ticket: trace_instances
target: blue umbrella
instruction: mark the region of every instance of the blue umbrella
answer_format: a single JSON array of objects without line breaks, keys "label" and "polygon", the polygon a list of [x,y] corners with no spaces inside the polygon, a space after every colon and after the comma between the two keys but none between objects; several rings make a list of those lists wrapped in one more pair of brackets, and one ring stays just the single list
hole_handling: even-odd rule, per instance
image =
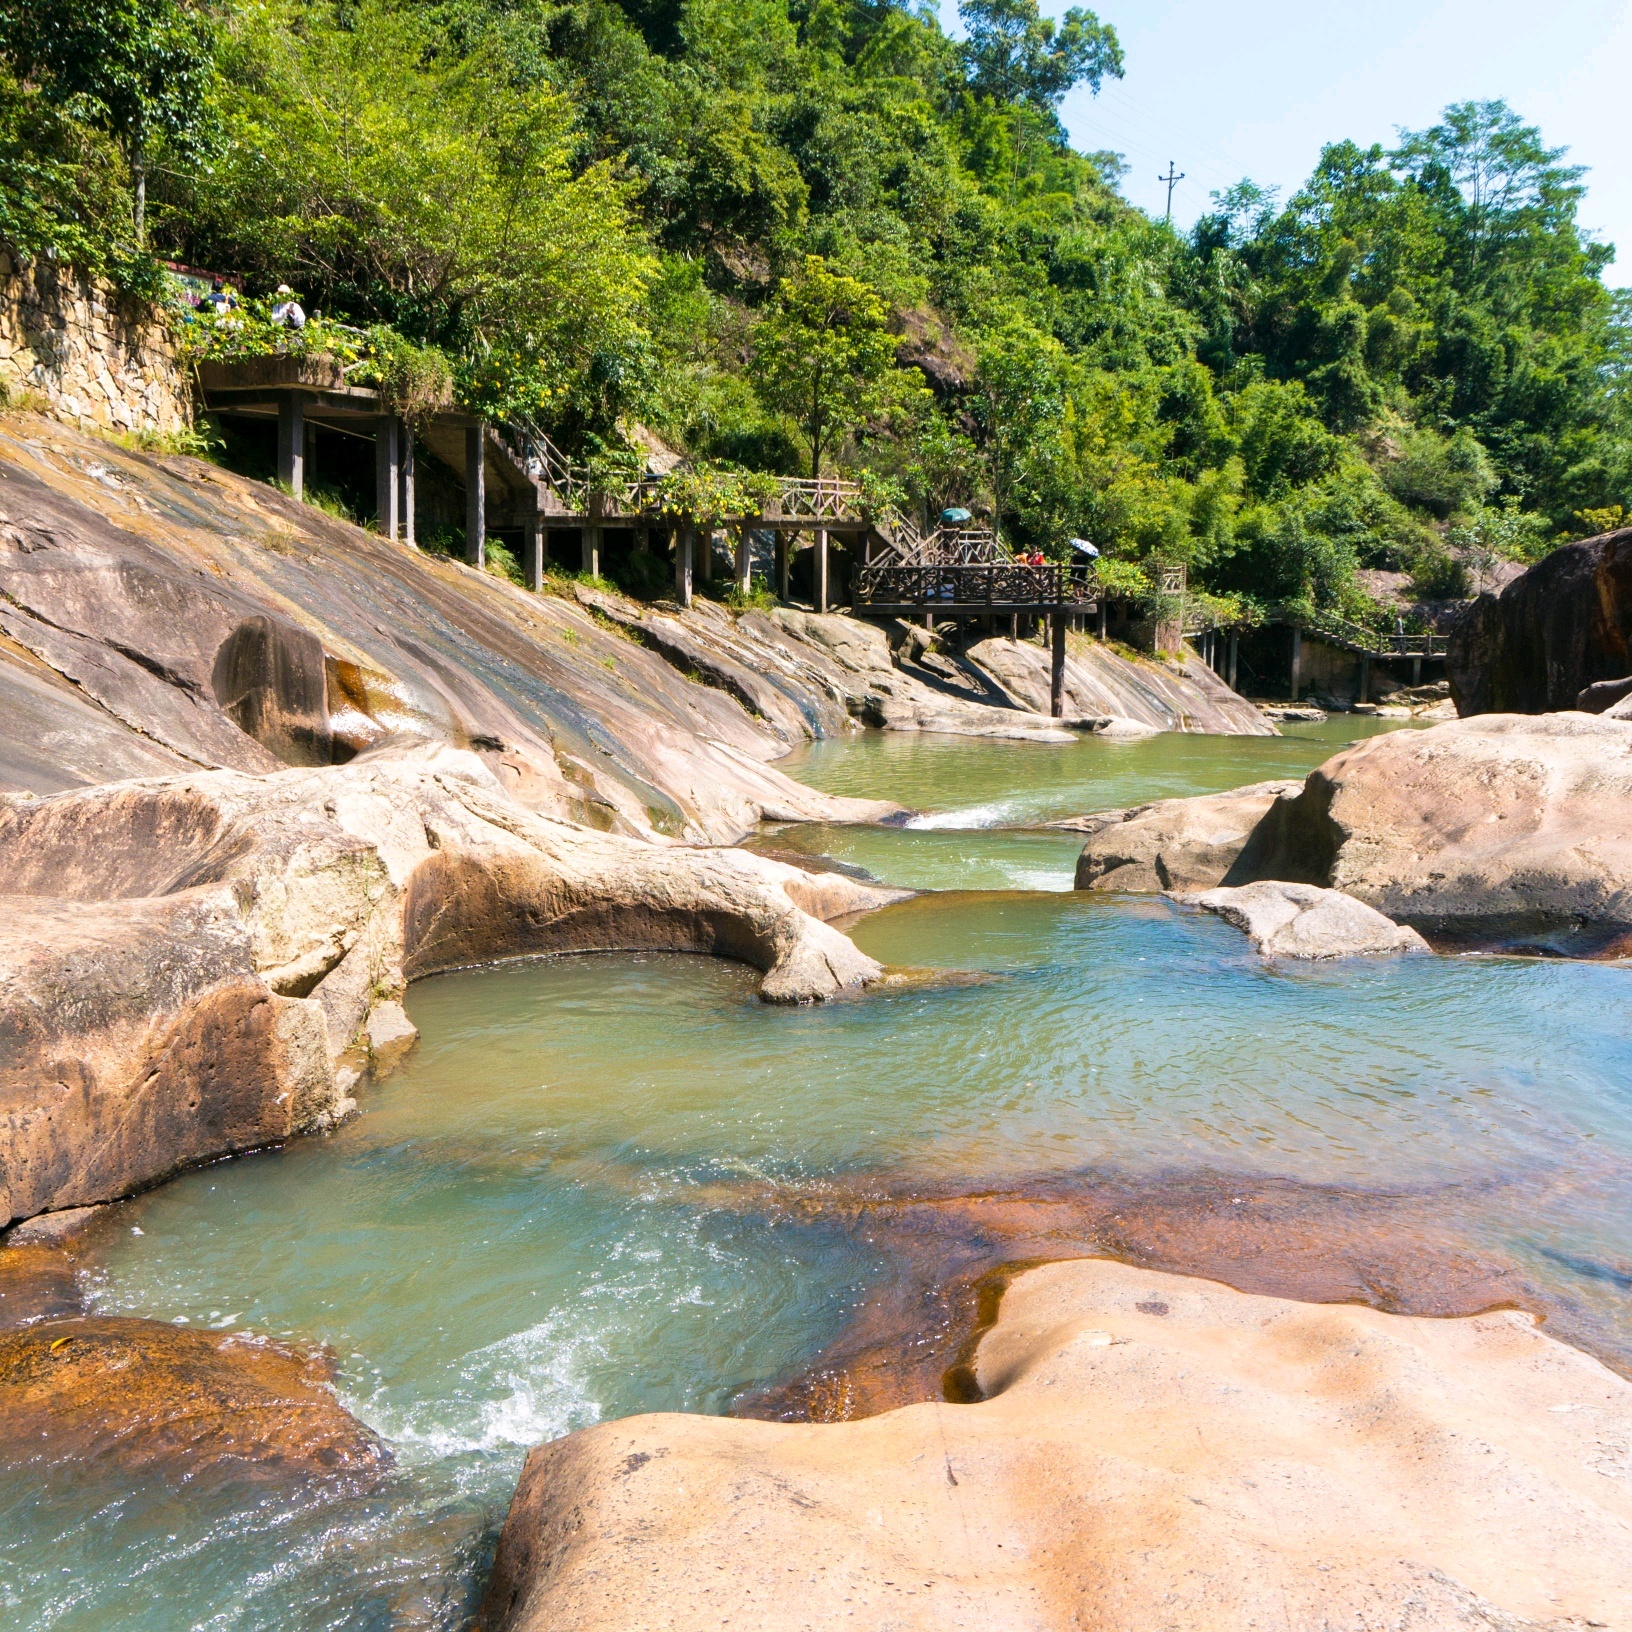
[{"label": "blue umbrella", "polygon": [[1100,554],[1096,546],[1086,540],[1079,538],[1072,538],[1068,543],[1073,552],[1091,559],[1098,559]]},{"label": "blue umbrella", "polygon": [[960,507],[950,507],[941,511],[940,520],[942,524],[963,524],[972,520],[972,514],[968,509]]}]

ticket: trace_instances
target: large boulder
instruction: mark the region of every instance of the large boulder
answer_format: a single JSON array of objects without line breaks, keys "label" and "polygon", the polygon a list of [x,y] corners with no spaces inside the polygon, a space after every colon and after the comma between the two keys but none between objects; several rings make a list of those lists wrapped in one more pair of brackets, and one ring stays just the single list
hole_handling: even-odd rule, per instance
[{"label": "large boulder", "polygon": [[1428,950],[1427,944],[1414,929],[1399,925],[1357,899],[1342,892],[1305,884],[1265,881],[1234,888],[1218,888],[1182,896],[1182,900],[1215,914],[1247,934],[1254,947],[1266,957],[1287,957],[1314,960]]},{"label": "large boulder", "polygon": [[1269,781],[1217,794],[1170,800],[1062,820],[1050,825],[1089,836],[1076,868],[1076,888],[1127,891],[1202,890],[1218,885],[1236,861],[1249,837],[1279,797],[1290,797],[1302,789],[1296,781]]},{"label": "large boulder", "polygon": [[400,1060],[413,1038],[399,999],[411,978],[498,958],[540,953],[645,948],[712,953],[760,967],[767,1001],[812,1001],[873,982],[882,970],[827,922],[901,897],[836,873],[814,874],[736,849],[695,849],[595,831],[524,810],[474,754],[422,744],[369,752],[346,765],[251,776],[227,771],[87,788],[40,799],[0,795],[0,1221],[123,1195],[191,1163],[324,1127],[346,1112],[359,1073]]},{"label": "large boulder", "polygon": [[1012,1632],[1087,1626],[1110,1632],[1176,1627],[1241,1632],[1253,1626],[1434,1627],[1546,1632],[1632,1620],[1632,1482],[1623,1477],[1632,1385],[1511,1309],[1458,1319],[1411,1318],[1354,1306],[1297,1304],[1100,1259],[1035,1268],[1012,1283],[974,1358],[980,1404],[919,1404],[862,1421],[806,1426],[663,1414],[600,1424],[530,1454],[501,1539],[481,1622],[488,1632],[616,1632],[635,1626],[706,1632],[725,1626],[787,1632],[852,1625],[929,1632],[962,1625]]},{"label": "large boulder", "polygon": [[1311,773],[1300,793],[1276,801],[1223,881],[1230,886],[1267,878],[1316,884],[1347,892],[1392,918],[1432,933],[1495,933],[1502,927],[1574,925],[1611,934],[1632,926],[1632,722],[1572,712],[1536,716],[1490,715],[1374,737],[1343,750]]},{"label": "large boulder", "polygon": [[1576,708],[1578,694],[1593,684],[1632,675],[1632,528],[1560,547],[1496,595],[1482,595],[1451,631],[1447,670],[1458,711],[1463,717],[1492,713],[1539,713]]}]

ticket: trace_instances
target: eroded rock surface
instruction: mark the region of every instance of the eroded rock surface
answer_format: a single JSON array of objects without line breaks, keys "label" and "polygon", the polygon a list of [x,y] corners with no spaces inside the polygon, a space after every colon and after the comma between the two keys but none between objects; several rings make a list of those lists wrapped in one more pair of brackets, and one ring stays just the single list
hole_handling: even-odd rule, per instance
[{"label": "eroded rock surface", "polygon": [[1477,944],[1522,944],[1533,932],[1561,951],[1599,951],[1619,944],[1632,929],[1632,721],[1574,711],[1536,716],[1490,715],[1372,737],[1342,750],[1298,784],[1269,784],[1058,823],[1090,834],[1076,871],[1078,888],[1193,890],[1274,880],[1337,889],[1426,934]]},{"label": "eroded rock surface", "polygon": [[751,652],[734,663],[741,687],[720,683],[727,673],[677,665],[575,600],[527,593],[492,576],[387,540],[198,460],[135,454],[32,416],[10,416],[0,428],[0,738],[0,786],[43,794],[92,783],[206,767],[269,773],[287,764],[331,765],[403,733],[479,753],[515,798],[537,811],[620,832],[733,843],[763,819],[876,820],[889,806],[833,798],[794,782],[770,764],[796,742],[850,726],[842,704],[801,707],[753,674]]},{"label": "eroded rock surface", "polygon": [[1617,680],[1632,672],[1632,528],[1562,546],[1495,595],[1482,595],[1451,631],[1447,670],[1458,711],[1463,717],[1494,713],[1537,713],[1573,709],[1582,690],[1599,682]]},{"label": "eroded rock surface", "polygon": [[345,765],[254,776],[225,771],[76,790],[46,799],[0,799],[0,1220],[110,1199],[202,1159],[325,1127],[349,1108],[349,1089],[364,1068],[394,1064],[414,1040],[400,1001],[407,980],[445,969],[516,955],[646,948],[703,952],[739,959],[764,970],[763,997],[788,1002],[815,1000],[875,981],[881,968],[827,923],[902,896],[834,873],[812,874],[744,851],[696,849],[594,831],[522,809],[475,754],[422,743],[377,749]]},{"label": "eroded rock surface", "polygon": [[1303,784],[1293,781],[1268,781],[1219,794],[1169,800],[1058,821],[1052,826],[1089,835],[1076,869],[1076,888],[1135,891],[1200,890],[1219,885],[1236,861],[1251,834],[1277,800],[1300,792]]},{"label": "eroded rock surface", "polygon": [[1316,959],[1426,951],[1429,946],[1415,930],[1397,924],[1364,903],[1342,892],[1305,884],[1260,882],[1234,888],[1219,888],[1181,895],[1180,899],[1215,914],[1247,934],[1255,948],[1265,956]]},{"label": "eroded rock surface", "polygon": [[159,1473],[179,1484],[226,1476],[370,1477],[390,1464],[390,1454],[377,1438],[341,1406],[332,1389],[333,1367],[323,1358],[259,1338],[193,1330],[164,1322],[124,1317],[55,1319],[0,1333],[0,1461],[14,1471],[64,1465]]},{"label": "eroded rock surface", "polygon": [[1311,773],[1302,791],[1273,805],[1223,882],[1233,885],[1264,878],[1313,883],[1350,893],[1391,918],[1430,932],[1478,932],[1479,926],[1572,923],[1611,932],[1632,924],[1632,722],[1570,712],[1541,715],[1486,715],[1416,731],[1388,733],[1348,747]]},{"label": "eroded rock surface", "polygon": [[[1207,665],[1189,654],[1182,663],[1132,661],[1099,642],[1068,635],[1064,696],[1065,714],[1124,722],[1112,730],[1126,733],[1128,726],[1141,726],[1151,731],[1178,731],[1242,735],[1275,735],[1275,730],[1262,711],[1230,689]],[[968,658],[992,675],[1021,706],[1048,713],[1051,696],[1051,656],[1048,649],[1031,641],[987,640],[969,648]]]},{"label": "eroded rock surface", "polygon": [[1035,1269],[1012,1282],[974,1360],[981,1404],[922,1404],[844,1425],[786,1425],[671,1415],[638,1417],[581,1431],[531,1453],[506,1524],[482,1621],[490,1632],[585,1632],[623,1627],[813,1629],[850,1624],[931,1629],[1204,1628],[1217,1632],[1267,1625],[1451,1627],[1533,1632],[1620,1625],[1632,1615],[1632,1489],[1622,1474],[1632,1385],[1512,1310],[1439,1321],[1253,1296],[1201,1281],[1090,1259]]}]

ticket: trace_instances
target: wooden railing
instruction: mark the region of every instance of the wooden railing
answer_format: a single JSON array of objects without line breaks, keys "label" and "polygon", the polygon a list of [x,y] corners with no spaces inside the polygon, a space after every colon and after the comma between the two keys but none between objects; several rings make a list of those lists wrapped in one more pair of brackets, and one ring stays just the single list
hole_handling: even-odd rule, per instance
[{"label": "wooden railing", "polygon": [[1082,606],[1094,602],[1098,583],[1089,572],[1007,561],[970,564],[871,565],[858,570],[851,585],[854,606],[911,606],[933,611],[937,606],[992,609]]},{"label": "wooden railing", "polygon": [[1313,638],[1330,640],[1346,648],[1375,657],[1444,658],[1448,647],[1448,636],[1432,631],[1417,633],[1386,632],[1333,615],[1321,615],[1307,623],[1307,633]]}]

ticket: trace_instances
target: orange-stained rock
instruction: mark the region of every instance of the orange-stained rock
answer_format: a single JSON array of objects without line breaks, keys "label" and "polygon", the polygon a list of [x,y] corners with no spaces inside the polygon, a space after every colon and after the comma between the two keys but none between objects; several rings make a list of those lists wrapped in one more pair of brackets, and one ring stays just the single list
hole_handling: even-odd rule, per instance
[{"label": "orange-stained rock", "polygon": [[1209,1283],[1093,1260],[1036,1268],[1013,1282],[976,1358],[980,1404],[923,1404],[839,1425],[787,1425],[662,1414],[600,1425],[532,1452],[506,1522],[482,1619],[489,1632],[703,1631],[814,1632],[840,1627],[1037,1632],[1092,1627],[1098,1632],[1244,1632],[1251,1627],[1478,1629],[1511,1632],[1624,1626],[1632,1615],[1632,1385],[1512,1310],[1440,1321],[1252,1296]]},{"label": "orange-stained rock", "polygon": [[326,1360],[263,1339],[200,1331],[151,1320],[108,1317],[55,1320],[0,1333],[0,1462],[12,1468],[93,1463],[129,1471],[156,1470],[175,1480],[242,1473],[270,1476],[371,1476],[390,1464],[390,1454],[375,1436],[344,1409],[330,1387],[332,1372]]}]

